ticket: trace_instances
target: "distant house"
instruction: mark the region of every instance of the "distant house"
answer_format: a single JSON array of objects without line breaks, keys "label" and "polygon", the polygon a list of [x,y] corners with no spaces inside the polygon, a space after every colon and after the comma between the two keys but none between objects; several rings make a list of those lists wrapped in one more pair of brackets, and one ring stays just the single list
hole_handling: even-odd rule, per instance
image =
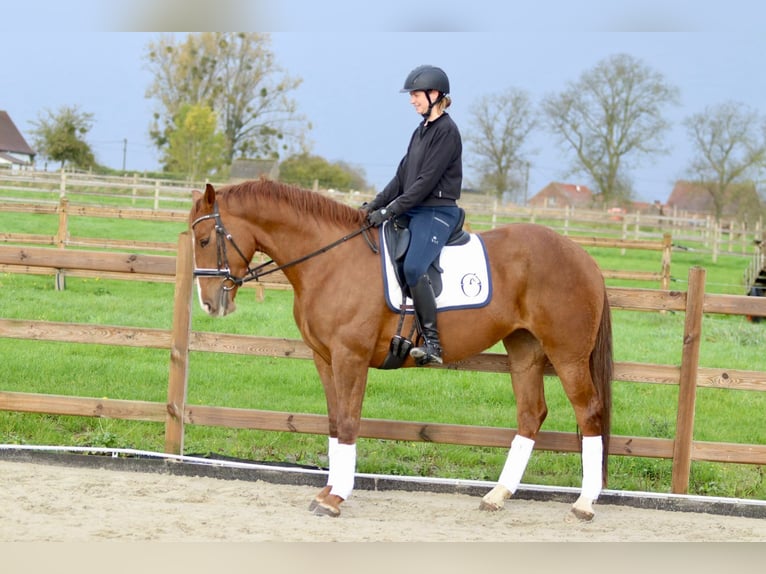
[{"label": "distant house", "polygon": [[[715,215],[715,208],[712,196],[703,186],[697,183],[686,181],[677,181],[667,202],[669,208],[697,215]],[[748,220],[750,215],[760,214],[764,208],[753,182],[746,183],[732,184],[726,191],[726,200],[723,211],[722,216]]]},{"label": "distant house", "polygon": [[279,177],[279,160],[253,159],[239,158],[234,160],[231,167],[229,180],[232,182],[238,182],[256,179],[264,176],[276,181]]},{"label": "distant house", "polygon": [[552,182],[541,190],[528,201],[529,205],[535,207],[555,207],[559,208],[570,207],[590,207],[593,201],[593,195],[590,189],[586,186],[581,185]]},{"label": "distant house", "polygon": [[0,110],[0,167],[12,167],[21,168],[30,166],[33,164],[36,153],[27,143],[6,111]]}]

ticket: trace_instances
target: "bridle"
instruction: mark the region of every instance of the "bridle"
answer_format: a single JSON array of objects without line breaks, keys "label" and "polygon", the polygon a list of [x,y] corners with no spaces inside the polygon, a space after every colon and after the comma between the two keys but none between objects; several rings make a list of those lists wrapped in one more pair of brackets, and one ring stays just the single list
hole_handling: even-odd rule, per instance
[{"label": "bridle", "polygon": [[[250,281],[257,281],[262,277],[296,265],[323,253],[361,234],[374,254],[378,253],[378,249],[367,232],[374,225],[367,223],[357,230],[317,250],[285,264],[267,269],[275,261],[271,259],[254,267],[250,267],[250,262],[239,247],[231,234],[226,231],[220,213],[217,200],[213,206],[213,212],[199,217],[192,222],[191,226],[192,234],[199,223],[212,219],[215,223],[217,268],[194,268],[193,273],[194,277],[221,277],[230,283],[222,286],[223,291],[230,291]],[[229,264],[226,244],[227,240],[231,244],[235,251],[244,262],[247,269],[244,275],[239,277],[232,274]]]}]

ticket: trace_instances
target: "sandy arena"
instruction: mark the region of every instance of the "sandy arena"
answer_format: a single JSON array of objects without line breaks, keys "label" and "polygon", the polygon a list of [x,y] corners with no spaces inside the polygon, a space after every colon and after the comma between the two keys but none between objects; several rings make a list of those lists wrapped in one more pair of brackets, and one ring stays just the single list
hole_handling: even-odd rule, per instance
[{"label": "sandy arena", "polygon": [[738,516],[648,508],[599,502],[595,520],[588,524],[569,520],[570,502],[513,498],[501,512],[490,513],[478,511],[480,496],[472,494],[398,490],[375,491],[358,488],[342,507],[342,516],[337,519],[315,516],[308,511],[309,502],[318,489],[315,485],[280,484],[265,480],[245,480],[125,470],[21,460],[0,460],[0,542],[56,541],[69,542],[116,541],[188,542],[193,541],[247,542],[251,541],[464,542],[580,541],[643,542],[766,541],[766,518]]}]

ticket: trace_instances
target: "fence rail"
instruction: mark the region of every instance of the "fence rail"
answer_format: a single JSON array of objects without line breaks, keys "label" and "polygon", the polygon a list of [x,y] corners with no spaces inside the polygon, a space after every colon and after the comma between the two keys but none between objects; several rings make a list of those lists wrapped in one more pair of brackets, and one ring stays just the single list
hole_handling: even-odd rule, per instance
[{"label": "fence rail", "polygon": [[[102,238],[70,237],[70,217],[88,217],[181,223],[188,220],[188,211],[147,209],[89,205],[71,205],[68,198],[62,196],[56,204],[37,204],[10,202],[0,202],[0,213],[26,213],[48,215],[58,214],[58,228],[55,236],[24,233],[0,233],[0,242],[55,246],[63,249],[69,247],[99,249],[134,250],[145,252],[175,252],[176,243]],[[570,236],[572,240],[585,247],[620,249],[623,253],[627,249],[662,251],[658,271],[638,271],[602,269],[603,275],[609,279],[616,279],[657,282],[661,289],[668,289],[671,281],[671,263],[672,243],[670,234],[664,234],[662,241],[588,236]],[[286,288],[287,280],[280,271],[262,284],[271,288]],[[64,285],[59,276],[57,284]],[[36,272],[29,268],[30,273]]]},{"label": "fence rail", "polygon": [[[535,207],[501,203],[496,197],[473,193],[464,193],[460,203],[471,216],[469,220],[477,229],[496,226],[509,220],[542,221],[567,235],[583,231],[587,234],[593,223],[612,228],[608,233],[614,237],[658,240],[666,233],[670,233],[679,241],[702,241],[714,254],[725,252],[745,254],[750,252],[754,240],[763,239],[763,217],[747,225],[735,219],[716,221],[712,216],[689,213],[676,208],[644,211],[635,210],[616,214],[603,209],[594,209],[566,207]],[[0,170],[0,190],[27,197],[31,196],[60,197],[75,196],[92,201],[99,198],[122,198],[134,204],[139,201],[152,204],[155,210],[168,203],[177,206],[179,202],[188,205],[190,188],[203,189],[204,182],[188,182],[142,177],[137,174],[128,177],[98,175],[87,173],[32,171],[15,172]],[[372,192],[321,190],[315,184],[314,189],[356,207],[373,196]],[[584,230],[580,228],[579,224],[585,224]]]},{"label": "fence rail", "polygon": [[[191,241],[187,231],[179,236],[176,257],[75,251],[71,252],[30,247],[22,263],[28,266],[51,266],[50,254],[66,258],[65,265],[93,271],[129,274],[147,271],[174,275],[175,283],[173,329],[168,330],[0,319],[0,337],[22,339],[169,349],[170,353],[168,395],[165,403],[0,391],[0,410],[161,422],[165,424],[165,453],[182,454],[185,424],[319,434],[327,434],[327,417],[320,415],[185,404],[190,352],[230,353],[304,360],[312,358],[308,347],[300,340],[195,332],[191,329],[192,279]],[[689,288],[687,292],[644,289],[608,288],[609,300],[614,309],[669,310],[686,312],[681,366],[617,362],[614,379],[630,382],[680,385],[675,439],[612,436],[609,454],[673,459],[672,492],[687,492],[691,460],[766,465],[766,445],[755,445],[693,441],[695,399],[697,387],[712,387],[750,391],[766,391],[766,372],[698,367],[698,357],[703,313],[719,313],[766,316],[766,299],[732,295],[708,295],[704,293],[705,269],[693,268],[689,274]],[[419,441],[508,448],[515,430],[502,428],[373,419],[362,420],[362,437],[409,441]],[[483,353],[444,368],[482,372],[508,372],[505,354]],[[580,444],[575,433],[541,432],[536,445],[537,449],[577,453]],[[0,262],[18,261],[20,250],[0,245]],[[550,364],[546,374],[556,375]]]}]

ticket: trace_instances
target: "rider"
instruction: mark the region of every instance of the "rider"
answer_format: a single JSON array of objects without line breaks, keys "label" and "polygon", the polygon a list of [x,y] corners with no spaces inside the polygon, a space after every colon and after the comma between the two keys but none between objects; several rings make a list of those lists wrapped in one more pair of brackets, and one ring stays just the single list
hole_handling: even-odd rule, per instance
[{"label": "rider", "polygon": [[461,209],[456,205],[461,193],[462,177],[462,140],[458,127],[445,110],[451,105],[449,80],[443,69],[424,64],[412,70],[406,78],[402,92],[409,92],[410,102],[423,118],[411,137],[406,154],[399,164],[394,177],[372,201],[362,207],[367,213],[368,222],[376,226],[393,217],[404,215],[408,218],[411,241],[403,265],[404,276],[414,305],[415,314],[423,339],[423,345],[410,350],[410,355],[421,365],[442,363],[442,351],[437,328],[437,315],[435,297],[427,272],[458,223]]}]

